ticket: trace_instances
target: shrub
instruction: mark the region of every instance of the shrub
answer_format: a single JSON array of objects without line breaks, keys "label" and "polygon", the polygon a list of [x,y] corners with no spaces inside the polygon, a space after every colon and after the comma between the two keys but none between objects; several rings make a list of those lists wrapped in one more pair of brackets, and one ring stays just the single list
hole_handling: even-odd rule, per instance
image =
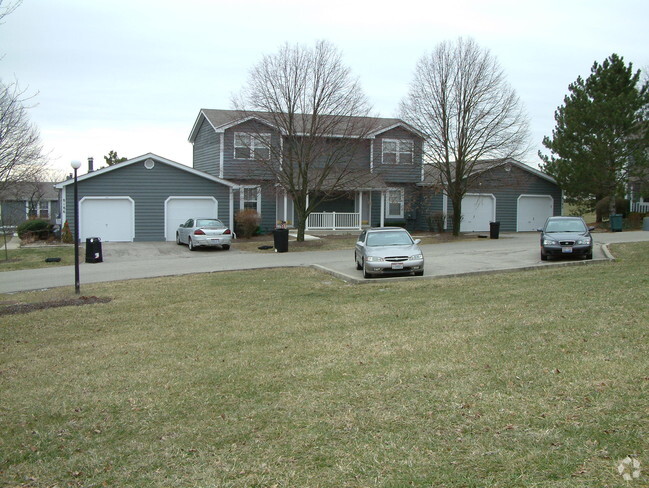
[{"label": "shrub", "polygon": [[248,239],[250,238],[258,231],[261,220],[260,214],[256,211],[252,209],[245,209],[235,213],[235,222],[237,225],[237,233]]},{"label": "shrub", "polygon": [[442,212],[434,212],[427,217],[427,221],[430,232],[436,232],[443,233],[445,229],[444,228],[444,223],[447,216]]},{"label": "shrub", "polygon": [[17,232],[20,239],[22,239],[31,235],[50,230],[50,224],[48,221],[36,219],[28,220],[29,221],[24,222],[17,227]]},{"label": "shrub", "polygon": [[[616,198],[615,204],[616,210],[616,214],[622,214],[624,218],[629,213],[630,203],[628,199]],[[609,197],[606,197],[597,202],[596,206],[596,210],[597,214],[605,217],[609,215]]]},{"label": "shrub", "polygon": [[649,214],[642,213],[636,212],[630,212],[626,218],[625,224],[628,229],[638,229],[642,228],[644,218]]},{"label": "shrub", "polygon": [[68,222],[66,220],[63,226],[61,237],[62,242],[67,243],[73,243],[74,241],[74,237],[72,236]]}]

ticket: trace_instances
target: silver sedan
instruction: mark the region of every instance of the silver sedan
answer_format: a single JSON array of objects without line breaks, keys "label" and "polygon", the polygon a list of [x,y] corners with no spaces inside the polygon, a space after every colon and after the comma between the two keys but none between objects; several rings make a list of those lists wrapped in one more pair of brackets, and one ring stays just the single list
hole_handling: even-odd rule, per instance
[{"label": "silver sedan", "polygon": [[420,240],[414,240],[405,229],[396,227],[370,228],[360,234],[355,247],[355,258],[356,268],[363,271],[363,276],[367,278],[378,275],[405,273],[413,273],[417,276],[422,276],[424,272],[424,257],[419,246]]},{"label": "silver sedan", "polygon": [[210,218],[191,218],[177,228],[176,239],[177,244],[187,244],[190,251],[194,251],[198,247],[208,247],[219,246],[226,251],[230,248],[232,241],[232,231],[218,219]]}]

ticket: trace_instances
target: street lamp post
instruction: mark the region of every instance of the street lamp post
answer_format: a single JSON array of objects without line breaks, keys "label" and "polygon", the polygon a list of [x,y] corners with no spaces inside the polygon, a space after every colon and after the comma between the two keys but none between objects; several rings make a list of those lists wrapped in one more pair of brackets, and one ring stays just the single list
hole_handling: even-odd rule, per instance
[{"label": "street lamp post", "polygon": [[72,161],[71,165],[74,170],[74,236],[75,258],[75,293],[80,295],[80,284],[79,261],[79,212],[78,195],[77,172],[81,165],[81,161]]}]

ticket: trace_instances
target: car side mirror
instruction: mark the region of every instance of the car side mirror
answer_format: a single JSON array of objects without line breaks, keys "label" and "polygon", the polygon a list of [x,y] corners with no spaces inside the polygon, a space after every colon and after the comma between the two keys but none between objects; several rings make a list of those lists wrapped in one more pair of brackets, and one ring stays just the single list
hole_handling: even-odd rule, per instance
[{"label": "car side mirror", "polygon": [[589,231],[594,231],[595,229],[595,227],[593,226],[591,226],[589,227],[588,228]]},{"label": "car side mirror", "polygon": [[537,228],[537,232],[543,232],[543,229],[541,228]]},{"label": "car side mirror", "polygon": [[421,243],[421,239],[415,239],[414,244],[417,245]]}]

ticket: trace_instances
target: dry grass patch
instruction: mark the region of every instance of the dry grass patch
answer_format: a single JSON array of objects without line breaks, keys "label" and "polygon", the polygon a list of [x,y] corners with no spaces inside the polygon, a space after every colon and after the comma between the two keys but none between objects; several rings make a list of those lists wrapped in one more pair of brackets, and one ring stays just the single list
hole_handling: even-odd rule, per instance
[{"label": "dry grass patch", "polygon": [[[83,293],[113,298],[110,303],[6,317],[0,328],[0,430],[0,483],[9,486],[330,486],[334,487],[399,486],[628,486],[616,471],[617,461],[633,454],[649,465],[648,387],[649,351],[646,292],[649,245],[638,244],[615,247],[621,258],[617,263],[455,279],[349,285],[312,270],[268,270],[87,285]],[[11,296],[23,302],[50,300],[59,290]]]}]

